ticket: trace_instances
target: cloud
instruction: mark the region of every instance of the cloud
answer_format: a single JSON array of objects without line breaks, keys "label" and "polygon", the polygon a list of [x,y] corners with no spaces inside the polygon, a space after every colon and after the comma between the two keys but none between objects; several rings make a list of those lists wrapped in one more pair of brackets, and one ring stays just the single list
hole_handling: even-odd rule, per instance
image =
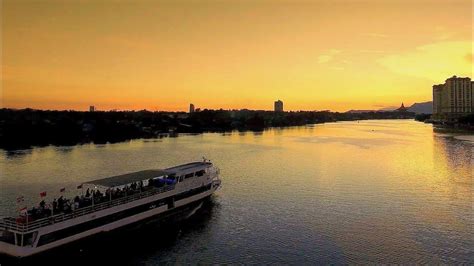
[{"label": "cloud", "polygon": [[446,28],[446,27],[441,26],[437,26],[434,30],[435,34],[435,39],[439,40],[440,41],[447,41],[448,39],[452,39],[456,34],[456,32]]},{"label": "cloud", "polygon": [[383,50],[374,50],[362,49],[364,50],[359,50],[359,52],[364,53],[373,53],[377,54],[380,53],[384,53],[387,51]]},{"label": "cloud", "polygon": [[318,57],[318,62],[320,63],[324,63],[329,62],[332,58],[332,56],[328,55],[322,55]]},{"label": "cloud", "polygon": [[374,33],[367,33],[362,35],[366,37],[377,38],[387,38],[390,36],[386,34]]},{"label": "cloud", "polygon": [[472,62],[466,61],[466,54],[470,54],[472,49],[473,43],[469,41],[458,41],[454,42],[437,42],[417,47],[411,51],[395,54],[387,55],[376,61],[391,71],[400,74],[425,78],[435,81],[439,81],[453,75],[464,76],[472,76]]},{"label": "cloud", "polygon": [[106,45],[109,47],[119,47],[127,49],[133,49],[150,50],[156,47],[149,41],[143,38],[133,37],[135,38],[130,38],[126,36],[118,35],[119,34],[115,35],[106,35],[102,37],[101,36],[101,41]]},{"label": "cloud", "polygon": [[329,62],[330,61],[334,58],[334,56],[340,53],[341,53],[341,51],[336,49],[332,49],[328,50],[323,54],[318,57],[318,61],[320,64]]},{"label": "cloud", "polygon": [[473,53],[469,53],[465,55],[465,59],[470,63],[472,63],[470,64],[474,63],[474,55]]}]

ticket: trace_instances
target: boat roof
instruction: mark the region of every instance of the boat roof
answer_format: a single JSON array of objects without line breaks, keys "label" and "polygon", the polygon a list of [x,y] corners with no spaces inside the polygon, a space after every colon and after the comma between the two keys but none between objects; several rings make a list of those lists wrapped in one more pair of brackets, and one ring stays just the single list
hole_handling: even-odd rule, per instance
[{"label": "boat roof", "polygon": [[157,169],[145,170],[114,176],[95,180],[84,183],[85,184],[100,186],[105,187],[114,187],[121,186],[141,181],[168,175],[173,174],[179,174],[184,171],[196,168],[194,171],[198,171],[212,164],[209,162],[193,162],[165,169]]},{"label": "boat roof", "polygon": [[212,164],[213,163],[209,162],[205,161],[207,162],[193,162],[165,169],[166,172],[174,173],[178,173],[184,171],[189,170],[193,168],[198,168],[197,170],[203,169]]},{"label": "boat roof", "polygon": [[146,170],[135,172],[114,176],[95,180],[84,183],[89,184],[101,186],[106,187],[115,187],[125,185],[136,182],[162,176],[169,174],[165,171],[160,169],[153,170]]}]

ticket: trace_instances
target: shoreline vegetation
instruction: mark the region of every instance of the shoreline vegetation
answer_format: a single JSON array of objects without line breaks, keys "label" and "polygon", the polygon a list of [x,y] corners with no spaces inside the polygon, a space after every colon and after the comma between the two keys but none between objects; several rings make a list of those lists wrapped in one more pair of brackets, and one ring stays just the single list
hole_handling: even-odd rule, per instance
[{"label": "shoreline vegetation", "polygon": [[277,127],[299,126],[329,122],[377,119],[414,119],[416,114],[409,112],[376,112],[354,113],[342,113],[326,111],[312,111],[280,112],[256,110],[204,110],[192,113],[178,112],[124,111],[97,111],[93,112],[77,111],[57,111],[26,109],[5,109],[0,109],[0,148],[8,151],[52,145],[63,146],[69,146],[88,143],[102,144],[119,142],[142,138],[175,137],[179,133],[229,132],[234,131],[262,131],[268,128]]},{"label": "shoreline vegetation", "polygon": [[27,109],[5,109],[0,109],[0,149],[11,151],[51,145],[60,146],[70,146],[91,143],[97,144],[114,143],[138,139],[150,139],[166,137],[176,137],[180,133],[191,133],[198,134],[208,132],[252,131],[257,132],[270,128],[296,126],[300,126],[330,122],[378,119],[414,119],[421,122],[430,123],[438,129],[449,129],[474,131],[474,114],[459,118],[455,121],[440,121],[431,119],[431,115],[400,111],[360,112],[356,113],[348,112],[343,113],[326,111],[302,111],[280,112],[257,110],[204,110],[192,113],[178,112],[124,111],[97,111],[93,112],[79,111],[58,111]]},{"label": "shoreline vegetation", "polygon": [[302,111],[280,112],[257,110],[210,110],[206,109],[195,113],[176,112],[126,111],[97,111],[93,112],[79,111],[58,111],[27,109],[0,109],[0,149],[11,151],[51,145],[60,146],[69,146],[92,143],[97,144],[114,143],[138,139],[150,139],[166,137],[176,137],[180,133],[189,133],[198,134],[208,132],[250,131],[257,132],[270,128],[300,126],[330,122],[378,119],[414,119],[421,122],[430,123],[438,129],[449,129],[474,131],[474,114],[459,118],[455,121],[443,121],[433,120],[429,114],[417,114],[405,111],[351,112],[344,113],[325,111]]},{"label": "shoreline vegetation", "polygon": [[415,116],[415,120],[421,122],[433,124],[434,127],[438,129],[447,129],[474,132],[474,114],[471,114],[459,117],[455,119],[446,120],[440,119],[433,119],[431,114],[417,114]]}]

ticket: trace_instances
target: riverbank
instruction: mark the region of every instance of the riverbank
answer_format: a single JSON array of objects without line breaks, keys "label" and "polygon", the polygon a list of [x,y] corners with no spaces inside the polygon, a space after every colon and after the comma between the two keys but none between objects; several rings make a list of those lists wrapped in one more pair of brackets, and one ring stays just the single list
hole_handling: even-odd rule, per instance
[{"label": "riverbank", "polygon": [[415,114],[408,112],[378,112],[356,113],[342,113],[326,111],[314,111],[280,112],[252,110],[205,110],[189,114],[182,112],[121,111],[99,112],[59,111],[48,111],[28,109],[17,110],[11,109],[0,109],[0,148],[7,150],[25,149],[37,146],[57,145],[64,146],[86,143],[113,143],[135,139],[146,138],[174,137],[179,133],[227,132],[232,131],[262,131],[268,128],[277,127],[300,126],[308,124],[317,124],[329,122],[377,119],[405,119],[414,118]]},{"label": "riverbank", "polygon": [[474,132],[474,125],[466,124],[455,123],[449,124],[436,123],[432,123],[435,128],[441,129],[461,131],[468,132]]},{"label": "riverbank", "polygon": [[442,120],[432,119],[431,116],[423,117],[416,116],[415,118],[417,121],[434,124],[432,125],[437,128],[441,128],[466,131],[473,132],[474,132],[474,114],[470,114],[472,115],[468,115],[460,117],[456,119],[450,120]]}]

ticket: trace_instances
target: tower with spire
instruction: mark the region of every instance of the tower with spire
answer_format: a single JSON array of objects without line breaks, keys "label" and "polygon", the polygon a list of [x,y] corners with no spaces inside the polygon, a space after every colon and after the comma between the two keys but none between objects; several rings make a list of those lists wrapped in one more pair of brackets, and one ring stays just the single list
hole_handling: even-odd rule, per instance
[{"label": "tower with spire", "polygon": [[408,110],[409,109],[405,107],[403,102],[402,102],[400,107],[397,109],[396,110],[396,111],[401,112],[407,112]]}]

